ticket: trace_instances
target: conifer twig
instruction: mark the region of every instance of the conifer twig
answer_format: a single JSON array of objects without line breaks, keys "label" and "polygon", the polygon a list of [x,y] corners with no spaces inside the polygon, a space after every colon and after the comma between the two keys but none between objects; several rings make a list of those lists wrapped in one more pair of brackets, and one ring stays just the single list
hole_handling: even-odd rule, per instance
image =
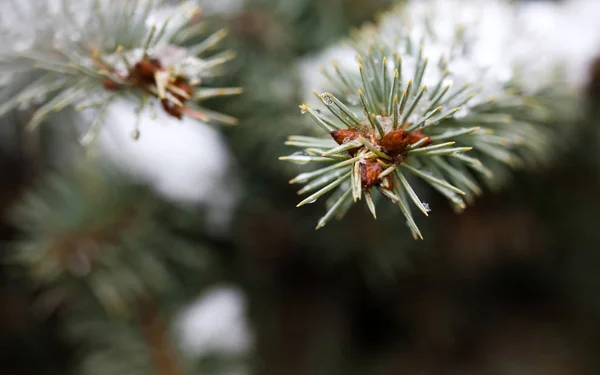
[{"label": "conifer twig", "polygon": [[[159,105],[170,115],[179,119],[188,115],[202,121],[235,124],[235,119],[209,110],[199,104],[213,97],[241,94],[241,88],[212,88],[205,86],[223,71],[223,65],[235,56],[230,50],[215,54],[214,49],[228,32],[221,30],[205,38],[201,27],[200,9],[190,1],[176,6],[166,5],[164,0],[138,0],[133,2],[117,0],[65,0],[52,3],[60,9],[51,11],[48,2],[33,2],[30,8],[16,3],[2,11],[17,10],[14,15],[16,23],[3,24],[12,17],[0,17],[0,30],[9,29],[14,35],[0,49],[0,116],[19,107],[35,107],[29,126],[33,130],[54,113],[66,109],[103,108],[118,96],[138,99],[138,113],[146,106]],[[37,17],[46,19],[42,28],[30,42],[30,29],[21,31],[20,24],[38,24]],[[101,112],[96,118],[97,122],[85,138],[86,145],[97,132],[102,116]],[[134,129],[135,139],[139,138],[140,130]]]},{"label": "conifer twig", "polygon": [[[526,87],[509,60],[505,68],[514,74],[510,77],[504,77],[492,71],[503,67],[485,65],[476,53],[489,53],[491,46],[480,35],[488,35],[480,29],[486,26],[486,20],[461,22],[485,8],[487,4],[432,1],[410,1],[384,15],[376,26],[368,25],[354,35],[350,43],[356,53],[355,69],[342,69],[338,62],[334,62],[331,69],[322,69],[333,92],[315,93],[326,110],[312,109],[306,103],[300,107],[328,136],[323,138],[292,136],[286,144],[303,149],[306,154],[315,154],[301,160],[291,155],[282,159],[302,164],[318,163],[318,170],[300,174],[290,182],[306,184],[298,193],[313,192],[300,205],[317,201],[319,197],[333,191],[333,196],[344,197],[351,194],[355,203],[363,197],[375,217],[376,190],[387,200],[398,203],[415,238],[422,237],[404,197],[408,197],[425,216],[429,215],[430,208],[420,197],[419,187],[413,186],[415,179],[421,180],[446,197],[456,212],[460,212],[482,192],[481,184],[493,186],[499,184],[493,170],[537,166],[549,160],[560,137],[552,115],[543,119],[535,115],[541,110],[527,104],[536,100],[546,113],[553,113],[553,104],[539,99],[545,96]],[[319,229],[335,216],[342,216],[348,206],[336,201],[319,221]],[[573,99],[565,87],[548,81],[546,90],[564,102]],[[510,24],[511,3],[499,1],[503,13],[493,17],[505,17]],[[492,47],[500,49],[499,54],[509,55],[503,44],[495,43]]]}]

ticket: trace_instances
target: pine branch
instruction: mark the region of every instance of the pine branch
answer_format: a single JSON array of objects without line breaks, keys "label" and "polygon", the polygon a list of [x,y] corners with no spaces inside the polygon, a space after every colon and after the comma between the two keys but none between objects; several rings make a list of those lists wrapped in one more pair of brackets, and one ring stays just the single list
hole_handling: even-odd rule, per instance
[{"label": "pine branch", "polygon": [[77,364],[83,373],[112,374],[122,370],[129,374],[146,373],[154,369],[161,375],[179,375],[187,372],[189,364],[170,337],[168,315],[162,316],[162,304],[184,294],[183,281],[202,273],[202,280],[213,274],[215,266],[207,249],[197,241],[182,235],[181,227],[165,226],[165,221],[172,221],[172,213],[180,218],[183,213],[160,199],[147,188],[131,182],[124,176],[103,166],[85,161],[69,173],[51,174],[27,194],[11,216],[22,233],[22,238],[15,242],[14,251],[8,261],[25,269],[39,292],[35,307],[44,313],[61,312],[67,336],[74,345],[81,346],[82,355]]},{"label": "pine branch", "polygon": [[[520,80],[518,65],[509,59],[503,65],[491,65],[481,60],[481,51],[494,55],[509,54],[511,35],[502,40],[508,43],[491,46],[485,38],[486,19],[464,21],[472,14],[485,11],[487,4],[466,3],[464,7],[434,1],[430,2],[412,2],[385,15],[376,26],[367,26],[355,33],[350,44],[356,52],[355,64],[333,62],[331,68],[322,70],[333,92],[315,93],[324,110],[299,106],[322,130],[329,134],[329,138],[291,136],[286,144],[303,150],[280,159],[303,164],[315,162],[322,168],[300,174],[289,182],[306,184],[298,194],[312,193],[297,206],[311,203],[333,191],[326,214],[318,221],[317,230],[335,217],[341,218],[353,202],[363,199],[376,218],[375,189],[386,199],[399,206],[414,237],[422,238],[409,205],[409,201],[427,217],[431,209],[420,197],[411,181],[418,178],[446,197],[458,213],[482,191],[481,183],[492,186],[499,183],[498,175],[506,174],[505,170],[526,167],[534,168],[548,163],[566,132],[554,126],[558,114],[546,97],[572,104],[574,98],[565,85],[559,85],[557,81],[546,82],[533,89]],[[511,20],[511,5],[497,1],[501,13],[492,16]],[[502,68],[513,73],[503,77]],[[547,70],[537,73],[547,78]]]},{"label": "pine branch", "polygon": [[[223,64],[235,57],[232,51],[214,54],[215,49],[228,32],[222,30],[203,38],[204,33],[200,9],[188,2],[178,6],[163,5],[162,1],[142,0],[127,1],[113,0],[65,0],[61,2],[9,2],[0,9],[18,22],[10,21],[11,17],[2,17],[0,29],[11,33],[11,42],[0,49],[0,116],[18,107],[35,106],[36,110],[29,123],[29,129],[35,129],[51,114],[70,107],[78,109],[93,108],[97,110],[97,118],[82,143],[89,143],[102,121],[104,109],[117,95],[137,100],[139,109],[149,105],[159,105],[173,117],[191,116],[202,121],[215,121],[227,124],[236,124],[235,118],[210,111],[200,104],[211,97],[241,94],[240,88],[208,88],[203,85],[222,73]],[[139,130],[134,128],[132,138],[139,138]],[[17,23],[25,24],[27,29]]]},{"label": "pine branch", "polygon": [[[182,269],[194,270],[205,269],[209,264],[206,252],[199,249],[197,244],[181,238],[163,225],[161,215],[170,207],[145,188],[130,182],[127,178],[100,165],[84,163],[69,174],[53,174],[47,177],[40,186],[29,193],[22,204],[17,207],[13,216],[15,224],[24,231],[24,239],[17,243],[12,262],[25,267],[34,281],[42,287],[41,301],[47,310],[78,298],[79,294],[90,294],[108,314],[128,316],[136,311],[139,299],[148,295],[158,296],[177,282]],[[177,252],[169,251],[174,246],[179,247]]]}]

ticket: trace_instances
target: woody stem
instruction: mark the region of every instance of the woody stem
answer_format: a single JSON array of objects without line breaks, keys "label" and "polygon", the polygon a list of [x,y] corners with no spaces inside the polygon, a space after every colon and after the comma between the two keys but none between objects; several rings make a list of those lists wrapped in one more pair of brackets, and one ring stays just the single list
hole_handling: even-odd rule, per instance
[{"label": "woody stem", "polygon": [[155,303],[149,299],[139,300],[137,305],[138,309],[138,319],[142,336],[149,350],[155,365],[157,375],[183,375],[184,373],[178,359],[174,345],[168,333],[168,328],[162,319]]}]

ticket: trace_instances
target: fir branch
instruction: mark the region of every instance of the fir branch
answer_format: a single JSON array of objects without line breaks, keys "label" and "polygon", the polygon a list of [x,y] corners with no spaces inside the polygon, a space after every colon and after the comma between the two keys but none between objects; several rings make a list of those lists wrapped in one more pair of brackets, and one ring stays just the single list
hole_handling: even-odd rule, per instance
[{"label": "fir branch", "polygon": [[[306,154],[313,147],[322,151],[311,157],[282,159],[302,164],[315,162],[324,163],[329,159],[337,164],[311,172],[302,173],[290,182],[308,184],[298,192],[303,194],[317,188],[322,188],[299,204],[311,203],[332,190],[338,198],[319,221],[318,229],[346,209],[346,197],[352,196],[355,202],[363,197],[375,217],[375,202],[372,197],[374,187],[388,200],[398,203],[415,238],[421,237],[412,213],[407,205],[407,196],[425,216],[430,210],[406,176],[421,179],[447,198],[456,211],[461,211],[482,191],[478,181],[491,185],[497,184],[490,167],[509,169],[538,166],[548,161],[560,133],[553,126],[553,108],[548,101],[540,101],[543,91],[532,91],[520,80],[514,68],[512,77],[504,78],[492,70],[502,68],[479,63],[475,50],[487,41],[478,39],[482,26],[474,20],[462,25],[465,16],[486,6],[469,3],[463,8],[457,6],[447,15],[448,6],[438,7],[440,1],[411,2],[384,15],[377,26],[368,25],[353,36],[352,44],[356,54],[356,69],[342,69],[340,63],[334,62],[331,69],[321,69],[335,92],[317,94],[326,111],[312,109],[303,103],[301,107],[336,143],[317,138],[306,142],[287,142],[292,146],[303,148]],[[548,81],[546,86],[555,98],[569,102],[572,98],[565,88]],[[502,12],[510,14],[511,4],[501,3]],[[512,69],[511,61],[507,61],[504,69]],[[540,119],[540,110],[549,114]],[[532,101],[538,103],[537,108],[531,106]]]},{"label": "fir branch", "polygon": [[[159,295],[179,279],[173,266],[203,269],[206,265],[206,254],[198,251],[197,245],[183,240],[163,226],[161,215],[166,208],[166,204],[157,199],[148,189],[132,183],[119,173],[111,172],[101,165],[85,163],[68,174],[54,174],[47,177],[40,186],[29,193],[13,215],[14,221],[24,232],[24,239],[16,243],[14,255],[11,262],[25,267],[33,279],[43,290],[42,296],[60,296],[53,306],[78,299],[81,293],[90,294],[108,314],[129,316],[135,313],[140,298]],[[169,250],[174,244],[178,244],[178,251],[174,253]]]},{"label": "fir branch", "polygon": [[[10,30],[11,42],[0,47],[0,116],[11,110],[25,106],[32,106],[36,108],[29,126],[32,130],[50,115],[67,107],[80,108],[89,101],[110,102],[116,95],[137,98],[139,106],[160,104],[166,112],[175,117],[191,116],[203,121],[235,123],[235,119],[193,105],[212,97],[241,94],[240,88],[210,88],[203,86],[220,73],[224,64],[234,56],[230,52],[214,55],[212,51],[227,34],[223,29],[204,39],[200,9],[189,1],[177,6],[164,5],[163,1],[143,0],[130,1],[110,0],[65,0],[61,2],[26,2],[4,6],[0,10],[14,15],[15,21],[10,21],[11,17],[0,17],[0,30]],[[29,79],[32,83],[24,86]],[[37,77],[34,82],[30,77]]]}]

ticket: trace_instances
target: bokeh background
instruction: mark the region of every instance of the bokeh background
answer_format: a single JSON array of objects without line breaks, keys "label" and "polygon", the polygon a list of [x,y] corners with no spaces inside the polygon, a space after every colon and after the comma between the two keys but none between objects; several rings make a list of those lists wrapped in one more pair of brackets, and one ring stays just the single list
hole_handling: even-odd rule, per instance
[{"label": "bokeh background", "polygon": [[[319,204],[296,209],[296,190],[287,183],[299,167],[276,160],[291,151],[282,144],[288,136],[313,128],[297,107],[307,95],[310,67],[317,76],[319,53],[389,7],[393,0],[200,0],[210,30],[226,27],[231,31],[224,47],[234,49],[239,57],[229,65],[222,84],[244,86],[244,96],[214,100],[210,107],[241,119],[237,127],[215,128],[200,124],[193,132],[174,126],[147,129],[136,144],[119,125],[126,121],[118,110],[100,143],[102,166],[73,166],[80,155],[73,132],[55,120],[34,134],[23,131],[27,111],[14,112],[0,123],[0,374],[209,374],[320,375],[342,374],[591,375],[600,373],[600,198],[600,128],[600,62],[589,62],[585,114],[575,145],[548,169],[516,173],[506,189],[487,193],[461,215],[456,215],[440,196],[424,192],[434,211],[430,218],[418,221],[426,240],[413,241],[397,211],[384,209],[376,222],[360,204],[345,219],[314,232],[314,226],[324,208]],[[74,276],[51,286],[56,298],[47,298],[49,286],[32,281],[29,267],[13,260],[16,253],[35,246],[53,249],[40,260],[44,264],[63,264]],[[136,308],[121,315],[116,300],[112,313],[88,298],[94,282],[122,291],[135,289],[139,282],[128,277],[134,267],[154,293],[134,299]],[[111,271],[89,282],[86,277],[97,264]],[[132,253],[127,265],[113,262],[115,250]],[[73,230],[67,240],[60,232],[61,224]]]}]

